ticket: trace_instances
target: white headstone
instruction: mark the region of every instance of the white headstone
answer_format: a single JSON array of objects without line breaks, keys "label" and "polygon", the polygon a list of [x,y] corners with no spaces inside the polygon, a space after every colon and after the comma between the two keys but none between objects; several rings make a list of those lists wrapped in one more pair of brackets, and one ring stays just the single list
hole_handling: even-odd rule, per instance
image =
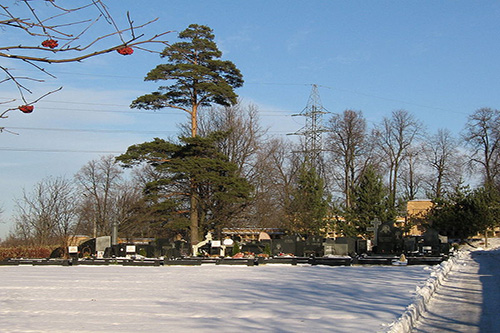
[{"label": "white headstone", "polygon": [[78,247],[76,246],[69,246],[68,249],[68,253],[70,254],[74,254],[78,253]]},{"label": "white headstone", "polygon": [[235,243],[234,242],[233,240],[228,238],[229,239],[224,239],[223,244],[225,246],[231,246]]},{"label": "white headstone", "polygon": [[111,246],[111,237],[109,236],[102,236],[96,238],[96,252],[101,251],[105,251],[106,249],[107,248]]}]

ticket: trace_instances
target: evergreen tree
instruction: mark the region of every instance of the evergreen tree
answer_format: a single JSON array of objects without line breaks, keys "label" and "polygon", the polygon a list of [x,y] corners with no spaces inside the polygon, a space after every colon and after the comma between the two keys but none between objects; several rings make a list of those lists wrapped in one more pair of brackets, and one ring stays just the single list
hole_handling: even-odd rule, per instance
[{"label": "evergreen tree", "polygon": [[318,174],[315,169],[304,164],[298,176],[298,183],[292,194],[287,214],[289,219],[288,226],[289,231],[299,233],[317,235],[323,233],[326,226],[325,218],[328,210],[328,200],[325,199],[324,186],[324,181]]},{"label": "evergreen tree", "polygon": [[217,142],[222,139],[225,134],[220,132],[215,132],[204,138],[200,137],[181,137],[178,144],[160,139],[129,147],[126,153],[117,158],[127,166],[142,162],[150,163],[156,170],[162,174],[161,178],[147,184],[145,191],[155,218],[165,229],[176,231],[185,231],[192,226],[190,220],[193,209],[192,193],[196,198],[195,205],[196,217],[204,233],[210,230],[220,228],[229,221],[234,220],[249,201],[252,188],[246,180],[238,175],[238,167],[229,161],[227,157],[218,151]]},{"label": "evergreen tree", "polygon": [[354,190],[353,197],[353,204],[351,209],[346,210],[345,216],[346,220],[343,229],[344,233],[348,236],[355,237],[359,235],[363,235],[367,233],[366,228],[370,226],[370,222],[377,218],[381,221],[385,222],[394,221],[395,217],[395,213],[388,201],[389,191],[384,185],[380,176],[373,167],[367,167]]},{"label": "evergreen tree", "polygon": [[482,187],[472,191],[467,187],[457,187],[454,193],[450,194],[447,198],[442,198],[436,201],[434,206],[427,216],[431,227],[435,229],[442,234],[451,237],[462,239],[468,238],[482,232],[486,233],[487,230],[499,225],[500,202],[498,192],[490,187]]},{"label": "evergreen tree", "polygon": [[208,106],[214,103],[225,106],[234,105],[237,101],[237,96],[234,89],[242,86],[243,82],[241,73],[231,61],[220,60],[222,54],[214,41],[215,36],[209,27],[201,25],[192,24],[179,34],[179,38],[186,41],[175,43],[165,48],[160,57],[168,59],[168,64],[161,64],[147,74],[144,80],[157,82],[162,80],[173,81],[170,85],[159,87],[159,91],[141,96],[132,102],[132,107],[146,109],[159,109],[167,107],[179,109],[188,113],[191,119],[191,135],[196,137],[198,128],[197,123],[198,111],[200,106]]},{"label": "evergreen tree", "polygon": [[[222,54],[214,41],[215,36],[208,26],[192,24],[179,34],[179,38],[186,41],[175,43],[165,48],[161,54],[162,58],[167,58],[168,63],[159,65],[148,73],[145,79],[147,81],[173,81],[170,85],[160,86],[158,91],[139,97],[132,102],[132,107],[146,109],[159,109],[167,107],[183,110],[190,115],[191,129],[191,136],[196,137],[198,129],[198,111],[201,106],[208,106],[214,103],[221,105],[231,105],[237,103],[237,96],[233,90],[243,85],[243,80],[240,72],[232,62],[220,60]],[[193,244],[199,242],[199,203],[201,198],[197,198],[196,183],[190,185],[190,237]]]}]

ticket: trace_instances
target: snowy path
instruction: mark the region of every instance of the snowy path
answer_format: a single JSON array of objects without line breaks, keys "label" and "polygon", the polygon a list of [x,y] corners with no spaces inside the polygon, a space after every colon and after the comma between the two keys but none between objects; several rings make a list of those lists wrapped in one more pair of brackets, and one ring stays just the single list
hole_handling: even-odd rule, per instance
[{"label": "snowy path", "polygon": [[500,249],[490,251],[477,251],[465,253],[445,279],[443,285],[438,288],[434,296],[428,305],[427,310],[416,325],[414,332],[485,332],[489,333],[500,332],[499,316],[500,312]]}]

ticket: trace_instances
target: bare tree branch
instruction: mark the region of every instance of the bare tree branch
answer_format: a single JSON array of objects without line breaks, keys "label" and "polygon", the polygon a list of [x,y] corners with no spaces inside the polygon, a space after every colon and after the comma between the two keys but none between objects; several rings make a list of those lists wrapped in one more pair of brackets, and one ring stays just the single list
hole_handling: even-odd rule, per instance
[{"label": "bare tree branch", "polygon": [[[137,33],[146,27],[158,21],[158,17],[141,24],[135,24],[129,12],[125,13],[128,26],[120,28],[103,0],[87,0],[82,4],[72,8],[67,8],[57,5],[55,1],[10,0],[12,7],[8,4],[0,4],[0,27],[8,33],[24,32],[29,36],[18,45],[0,45],[0,57],[15,61],[19,60],[33,67],[38,71],[53,78],[57,78],[39,64],[41,63],[56,64],[78,62],[91,58],[116,51],[122,55],[129,55],[133,53],[134,49],[158,54],[169,43],[163,38],[172,31],[159,32],[151,36],[144,33]],[[19,98],[25,106],[35,103],[46,96],[60,90],[61,88],[51,91],[28,103],[26,95],[32,93],[32,89],[25,83],[43,83],[44,80],[34,77],[14,74],[7,66],[0,66],[0,70],[5,74],[5,78],[0,80],[0,84],[13,84],[18,91]],[[0,118],[7,118],[7,112],[18,109],[22,111],[20,106],[7,109],[0,113]],[[110,31],[106,32],[102,24],[112,27]],[[41,44],[37,37],[47,38]],[[43,10],[37,7],[44,5]],[[18,100],[14,98],[11,102]]]}]

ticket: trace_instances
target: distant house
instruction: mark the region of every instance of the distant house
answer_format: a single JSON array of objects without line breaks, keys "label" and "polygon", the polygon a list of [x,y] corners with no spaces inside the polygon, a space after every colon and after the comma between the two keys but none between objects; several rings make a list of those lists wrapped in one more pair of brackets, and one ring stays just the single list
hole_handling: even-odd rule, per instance
[{"label": "distant house", "polygon": [[408,235],[421,235],[425,232],[426,226],[428,222],[426,216],[434,204],[430,199],[419,199],[415,200],[411,200],[407,202],[407,210],[405,220],[405,225],[409,227]]}]

